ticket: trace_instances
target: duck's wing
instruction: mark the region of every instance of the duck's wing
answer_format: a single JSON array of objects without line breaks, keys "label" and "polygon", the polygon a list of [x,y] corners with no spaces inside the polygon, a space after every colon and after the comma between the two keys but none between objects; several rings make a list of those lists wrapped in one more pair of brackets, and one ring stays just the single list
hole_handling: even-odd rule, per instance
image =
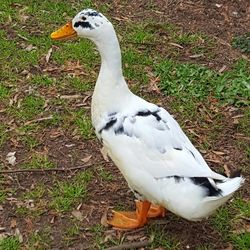
[{"label": "duck's wing", "polygon": [[99,130],[98,133],[109,152],[109,154],[114,161],[124,168],[127,166],[139,168],[149,173],[155,178],[162,178],[170,176],[191,177],[205,177],[222,180],[226,178],[225,177],[212,171],[208,166],[203,158],[196,148],[192,144],[173,117],[165,109],[155,106],[137,109],[132,112],[116,113],[110,114]]}]

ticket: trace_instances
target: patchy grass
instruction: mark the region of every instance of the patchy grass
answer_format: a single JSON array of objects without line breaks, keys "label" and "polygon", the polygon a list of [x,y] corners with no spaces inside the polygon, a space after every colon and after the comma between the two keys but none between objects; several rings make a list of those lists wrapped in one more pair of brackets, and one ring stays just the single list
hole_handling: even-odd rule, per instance
[{"label": "patchy grass", "polygon": [[6,126],[2,124],[0,124],[0,147],[4,144],[7,138],[7,133],[5,132],[6,130]]},{"label": "patchy grass", "polygon": [[100,176],[102,180],[107,181],[112,181],[114,177],[113,177],[112,173],[111,173],[103,167],[101,165],[97,170],[98,175]]},{"label": "patchy grass", "polygon": [[13,236],[9,237],[8,237],[1,239],[0,240],[0,249],[5,250],[16,250],[21,249],[21,244],[18,239],[17,237]]},{"label": "patchy grass", "polygon": [[95,247],[97,247],[101,249],[103,248],[103,237],[104,227],[102,225],[98,224],[95,225],[94,224],[91,228],[91,231],[94,235],[95,244],[94,242]]},{"label": "patchy grass", "polygon": [[37,249],[48,249],[52,240],[50,237],[51,233],[51,228],[48,226],[44,228],[29,235],[28,241],[27,246],[28,244],[28,249],[34,250]]},{"label": "patchy grass", "polygon": [[46,75],[34,75],[32,78],[31,83],[38,86],[50,86],[54,84],[54,80],[48,76]]},{"label": "patchy grass", "polygon": [[93,84],[87,82],[83,82],[85,81],[81,78],[79,77],[70,77],[72,78],[67,78],[66,81],[69,82],[70,86],[77,91],[82,92],[84,92],[92,90],[94,86]]},{"label": "patchy grass", "polygon": [[88,114],[87,116],[83,109],[79,111],[75,112],[74,114],[75,118],[74,116],[75,125],[77,126],[79,132],[84,139],[90,139],[94,137],[94,130],[91,121]]},{"label": "patchy grass", "polygon": [[24,164],[23,163],[23,168],[28,169],[45,169],[54,168],[55,166],[55,164],[49,160],[47,155],[40,154],[36,153],[37,154],[32,155],[28,162]]},{"label": "patchy grass", "polygon": [[225,103],[240,105],[248,105],[250,100],[249,92],[250,88],[249,63],[245,60],[241,60],[236,63],[233,70],[220,74],[207,68],[194,64],[187,63],[183,64],[178,63],[171,60],[164,60],[156,66],[156,71],[161,79],[161,86],[167,95],[178,97],[180,99],[185,102],[194,101],[194,97],[197,100],[203,100],[210,95],[211,95],[221,100]]},{"label": "patchy grass", "polygon": [[5,200],[7,196],[5,191],[4,190],[0,190],[0,204],[5,201]]},{"label": "patchy grass", "polygon": [[250,53],[250,33],[246,33],[246,34],[239,36],[234,37],[232,41],[232,43],[233,47],[239,49],[241,52],[246,53]]},{"label": "patchy grass", "polygon": [[46,191],[46,187],[42,184],[39,185],[35,187],[35,188],[24,193],[23,196],[25,199],[29,199],[36,200],[41,199],[44,195]]},{"label": "patchy grass", "polygon": [[0,101],[4,101],[3,100],[8,98],[10,93],[8,88],[6,86],[2,85],[0,85]]},{"label": "patchy grass", "polygon": [[53,199],[50,206],[58,211],[63,212],[71,210],[73,205],[76,205],[77,200],[79,203],[81,200],[85,200],[87,197],[87,185],[89,181],[90,181],[92,177],[92,173],[88,171],[80,173],[73,178],[73,180],[67,181],[63,181],[57,182],[57,183],[54,188],[50,190],[50,194]]},{"label": "patchy grass", "polygon": [[34,137],[30,135],[26,135],[22,137],[22,141],[24,142],[25,146],[29,148],[31,150],[38,146],[40,143],[37,139],[37,138]]},{"label": "patchy grass", "polygon": [[181,249],[180,247],[180,243],[176,240],[172,239],[168,236],[166,234],[164,231],[164,227],[163,227],[156,225],[154,226],[150,226],[148,230],[148,233],[153,240],[153,241],[151,244],[151,248],[156,249],[154,248],[161,247],[165,249]]},{"label": "patchy grass", "polygon": [[44,106],[45,102],[44,98],[30,95],[31,96],[27,96],[22,100],[20,109],[15,109],[17,110],[12,109],[12,112],[18,116],[18,118],[22,119],[23,120],[27,120],[31,119],[35,117],[39,114],[44,110]]},{"label": "patchy grass", "polygon": [[244,232],[246,233],[242,233],[235,235],[237,234],[232,235],[232,237],[231,237],[233,242],[236,249],[245,250],[246,250],[250,248],[250,233],[248,232]]},{"label": "patchy grass", "polygon": [[63,239],[65,242],[67,246],[69,246],[74,242],[74,238],[79,236],[80,232],[80,226],[76,223],[72,221],[72,225],[69,226],[64,234],[64,238]]},{"label": "patchy grass", "polygon": [[218,210],[214,216],[211,221],[217,232],[221,234],[224,239],[232,242],[236,249],[249,249],[250,245],[250,235],[244,227],[247,227],[244,222],[244,218],[249,218],[250,214],[250,204],[248,200],[244,200],[238,196],[231,204],[227,204],[227,207],[223,207],[218,209]]}]

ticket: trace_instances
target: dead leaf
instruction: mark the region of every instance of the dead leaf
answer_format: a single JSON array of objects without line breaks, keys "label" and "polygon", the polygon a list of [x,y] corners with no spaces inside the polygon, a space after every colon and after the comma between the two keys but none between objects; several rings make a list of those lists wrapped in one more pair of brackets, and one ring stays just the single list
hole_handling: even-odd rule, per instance
[{"label": "dead leaf", "polygon": [[106,151],[105,147],[102,147],[100,150],[101,153],[105,161],[107,162],[111,161],[109,159],[107,149]]},{"label": "dead leaf", "polygon": [[77,206],[76,210],[80,210],[83,204],[81,203]]},{"label": "dead leaf", "polygon": [[53,216],[50,221],[51,224],[54,224],[56,216]]},{"label": "dead leaf", "polygon": [[139,239],[141,239],[141,235],[129,235],[126,237],[128,241],[135,241]]},{"label": "dead leaf", "polygon": [[31,45],[33,44],[30,44],[24,49],[29,52],[33,50],[36,50],[37,48],[38,47]]},{"label": "dead leaf", "polygon": [[225,164],[224,163],[223,167],[225,171],[225,174],[228,176],[226,177],[230,177],[231,172],[227,165]]},{"label": "dead leaf", "polygon": [[78,94],[74,94],[76,95],[62,95],[61,94],[60,99],[72,100],[70,99],[77,99],[82,98],[82,96]]},{"label": "dead leaf", "polygon": [[80,61],[79,60],[77,61],[68,61],[61,67],[61,71],[67,72],[70,75],[74,77],[76,76],[85,75],[89,75],[84,72],[83,67],[84,66],[80,65]]},{"label": "dead leaf", "polygon": [[219,69],[219,73],[222,73],[226,70],[227,66],[225,65],[224,65]]},{"label": "dead leaf", "polygon": [[82,221],[83,221],[83,217],[82,213],[78,210],[73,210],[71,213],[77,220]]},{"label": "dead leaf", "polygon": [[83,163],[87,163],[92,157],[92,155],[90,155],[86,157],[81,159],[81,160]]},{"label": "dead leaf", "polygon": [[217,155],[221,156],[226,154],[226,153],[219,151],[215,151],[213,150],[212,152]]},{"label": "dead leaf", "polygon": [[6,157],[6,159],[10,165],[14,166],[16,162],[16,157],[15,156],[16,152],[9,152]]},{"label": "dead leaf", "polygon": [[179,48],[181,49],[185,48],[184,47],[176,43],[170,42],[168,44]]},{"label": "dead leaf", "polygon": [[29,218],[25,218],[26,225],[26,229],[29,233],[30,232],[33,230],[33,223],[31,219]]},{"label": "dead leaf", "polygon": [[48,51],[45,57],[46,63],[48,63],[52,53],[53,49],[53,47],[51,47]]},{"label": "dead leaf", "polygon": [[17,36],[26,41],[28,41],[28,38],[25,37],[19,34],[17,34]]},{"label": "dead leaf", "polygon": [[107,234],[109,235],[106,235],[104,239],[103,239],[101,243],[103,243],[101,244],[105,243],[109,241],[112,241],[113,237],[112,234]]},{"label": "dead leaf", "polygon": [[150,81],[148,85],[148,91],[151,92],[155,92],[155,93],[159,94],[161,93],[159,88],[158,85],[159,81],[160,83],[160,78],[159,76],[157,77],[152,77],[151,76]]},{"label": "dead leaf", "polygon": [[7,233],[0,233],[0,241],[5,238],[9,236],[11,234]]},{"label": "dead leaf", "polygon": [[188,57],[195,59],[196,58],[203,57],[205,55],[201,54],[193,54],[195,55],[191,55]]},{"label": "dead leaf", "polygon": [[14,229],[14,227],[15,229],[17,225],[17,221],[14,219],[12,219],[10,223],[10,228]]},{"label": "dead leaf", "polygon": [[224,249],[221,250],[233,250],[233,247],[231,243],[229,243],[228,247],[227,247]]},{"label": "dead leaf", "polygon": [[20,243],[24,242],[23,241],[23,236],[22,236],[20,231],[19,228],[16,228],[15,231],[15,236],[17,236],[19,240]]},{"label": "dead leaf", "polygon": [[109,226],[107,222],[107,215],[109,207],[107,207],[104,212],[101,218],[101,224],[106,227],[108,227]]}]

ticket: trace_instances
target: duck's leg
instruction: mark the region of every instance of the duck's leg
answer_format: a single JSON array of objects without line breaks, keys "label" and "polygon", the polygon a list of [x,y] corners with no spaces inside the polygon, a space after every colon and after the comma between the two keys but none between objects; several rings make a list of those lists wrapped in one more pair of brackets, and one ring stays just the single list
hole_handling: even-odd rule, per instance
[{"label": "duck's leg", "polygon": [[[166,215],[166,211],[167,211],[164,207],[157,205],[151,204],[150,208],[147,215],[148,218],[165,217]],[[138,207],[142,206],[142,202],[140,201],[136,201],[137,207]]]},{"label": "duck's leg", "polygon": [[142,227],[147,223],[147,218],[151,203],[147,201],[142,201],[144,202],[136,203],[136,211],[134,212],[119,212],[113,211],[113,215],[112,219],[107,221],[107,223],[113,226],[113,227],[125,229],[133,229],[137,228]]}]

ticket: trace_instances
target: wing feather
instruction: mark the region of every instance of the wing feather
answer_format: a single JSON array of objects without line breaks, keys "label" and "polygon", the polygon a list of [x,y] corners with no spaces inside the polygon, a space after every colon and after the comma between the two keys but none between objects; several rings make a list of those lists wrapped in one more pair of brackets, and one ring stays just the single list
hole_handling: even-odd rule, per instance
[{"label": "wing feather", "polygon": [[123,173],[126,175],[130,168],[136,168],[147,172],[155,178],[162,178],[170,176],[197,177],[205,177],[223,180],[225,177],[214,172],[210,169],[201,155],[189,140],[173,117],[165,109],[154,106],[154,108],[139,110],[129,114],[116,113],[112,119],[117,121],[108,129],[103,129],[101,135],[102,140],[110,156]]}]

